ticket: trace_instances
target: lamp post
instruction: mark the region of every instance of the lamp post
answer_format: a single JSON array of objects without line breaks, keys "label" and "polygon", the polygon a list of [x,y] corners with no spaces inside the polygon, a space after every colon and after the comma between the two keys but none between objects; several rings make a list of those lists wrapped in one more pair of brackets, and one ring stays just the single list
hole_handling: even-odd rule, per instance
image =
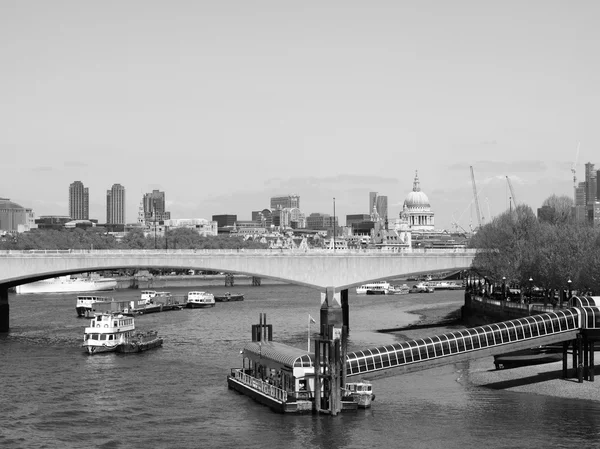
[{"label": "lamp post", "polygon": [[529,303],[533,302],[532,301],[533,291],[533,280],[531,276],[529,279]]},{"label": "lamp post", "polygon": [[570,278],[569,278],[567,282],[568,286],[567,295],[567,300],[571,300],[570,299],[572,295],[572,282]]},{"label": "lamp post", "polygon": [[506,294],[506,277],[503,276],[502,279],[502,296],[503,300],[506,300],[507,295]]},{"label": "lamp post", "polygon": [[335,209],[335,197],[333,197],[333,233],[332,235],[333,249],[335,253],[335,232],[336,234],[335,218],[336,214]]}]

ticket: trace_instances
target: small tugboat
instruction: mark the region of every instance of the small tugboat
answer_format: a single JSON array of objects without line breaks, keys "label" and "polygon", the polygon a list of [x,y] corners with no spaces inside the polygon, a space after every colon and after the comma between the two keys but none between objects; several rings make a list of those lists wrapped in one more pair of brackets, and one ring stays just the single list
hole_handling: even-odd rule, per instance
[{"label": "small tugboat", "polygon": [[359,408],[367,408],[371,407],[371,402],[375,399],[375,395],[372,392],[372,386],[371,382],[364,380],[354,382],[347,382],[345,386],[344,393],[344,398],[348,398],[356,402]]},{"label": "small tugboat", "polygon": [[136,333],[135,328],[134,318],[123,314],[105,313],[97,313],[90,322],[90,326],[85,328],[83,346],[85,351],[91,355],[98,353],[111,352],[138,352],[156,347],[162,345],[162,338],[158,337],[155,331],[144,334]]},{"label": "small tugboat", "polygon": [[244,294],[232,294],[229,292],[227,292],[223,295],[214,295],[214,300],[217,302],[240,301],[244,300]]},{"label": "small tugboat", "polygon": [[215,299],[213,294],[202,291],[192,291],[188,293],[186,307],[189,308],[203,308],[214,307],[215,303]]}]

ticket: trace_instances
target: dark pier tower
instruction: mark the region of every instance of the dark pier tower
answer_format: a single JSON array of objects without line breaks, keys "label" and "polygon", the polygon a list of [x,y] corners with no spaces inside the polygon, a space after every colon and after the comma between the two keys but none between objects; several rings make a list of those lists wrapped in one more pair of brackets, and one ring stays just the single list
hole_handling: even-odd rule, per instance
[{"label": "dark pier tower", "polygon": [[8,288],[4,287],[5,286],[0,286],[0,333],[4,333],[9,331],[9,311],[8,292]]},{"label": "dark pier tower", "polygon": [[[315,343],[315,408],[317,412],[336,415],[342,411],[342,391],[345,385],[345,364],[347,349],[347,328],[344,317],[347,321],[347,291],[336,293],[334,287],[329,287],[321,295],[320,326],[320,334]],[[341,307],[344,302],[346,307]]]}]

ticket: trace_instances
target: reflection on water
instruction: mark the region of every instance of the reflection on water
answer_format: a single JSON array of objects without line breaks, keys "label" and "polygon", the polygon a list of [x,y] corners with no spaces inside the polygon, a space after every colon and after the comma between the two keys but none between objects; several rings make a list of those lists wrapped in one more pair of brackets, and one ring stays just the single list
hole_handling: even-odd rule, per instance
[{"label": "reflection on water", "polygon": [[[297,286],[228,287],[227,291],[246,293],[243,302],[219,303],[213,308],[164,312],[135,318],[139,330],[156,329],[165,339],[164,347],[140,354],[115,354],[85,355],[81,346],[84,329],[89,320],[75,317],[75,295],[10,295],[11,333],[0,337],[1,390],[0,448],[65,447],[163,448],[231,447],[340,448],[398,447],[413,448],[547,447],[551,440],[553,447],[594,447],[600,427],[600,406],[595,402],[556,398],[475,387],[468,382],[468,362],[373,381],[376,398],[372,408],[334,417],[313,415],[281,416],[245,397],[227,389],[226,377],[231,367],[240,366],[240,345],[250,337],[251,325],[258,322],[258,313],[266,313],[276,340],[306,349],[308,332],[306,315],[319,316],[320,292]],[[461,304],[462,292],[437,292],[428,296],[359,297],[350,292],[350,350],[393,343],[395,336],[373,330],[403,326],[416,318],[405,311],[436,302]],[[115,291],[116,298],[134,297],[140,293],[134,290]],[[211,287],[211,293],[223,293],[226,287]],[[188,289],[168,289],[174,294],[185,294]]]}]

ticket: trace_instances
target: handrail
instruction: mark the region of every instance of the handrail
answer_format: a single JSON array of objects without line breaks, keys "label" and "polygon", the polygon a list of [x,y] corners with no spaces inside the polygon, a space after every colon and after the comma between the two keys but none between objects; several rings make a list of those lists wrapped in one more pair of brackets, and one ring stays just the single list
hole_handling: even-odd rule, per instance
[{"label": "handrail", "polygon": [[241,371],[241,369],[231,368],[231,375],[242,383],[271,397],[282,402],[287,402],[288,398],[288,394],[287,391],[283,390],[260,379],[251,376]]},{"label": "handrail", "polygon": [[0,256],[27,256],[50,255],[100,255],[126,256],[137,255],[159,255],[172,254],[195,255],[224,255],[228,254],[240,256],[249,255],[271,255],[283,254],[304,255],[326,254],[336,256],[371,254],[378,255],[417,254],[458,254],[475,255],[478,250],[466,248],[407,248],[395,249],[395,251],[377,248],[369,249],[335,249],[337,250],[319,248],[307,249],[292,248],[272,249],[235,249],[155,249],[137,250],[115,249],[102,250],[84,249],[52,250],[0,250]]}]

